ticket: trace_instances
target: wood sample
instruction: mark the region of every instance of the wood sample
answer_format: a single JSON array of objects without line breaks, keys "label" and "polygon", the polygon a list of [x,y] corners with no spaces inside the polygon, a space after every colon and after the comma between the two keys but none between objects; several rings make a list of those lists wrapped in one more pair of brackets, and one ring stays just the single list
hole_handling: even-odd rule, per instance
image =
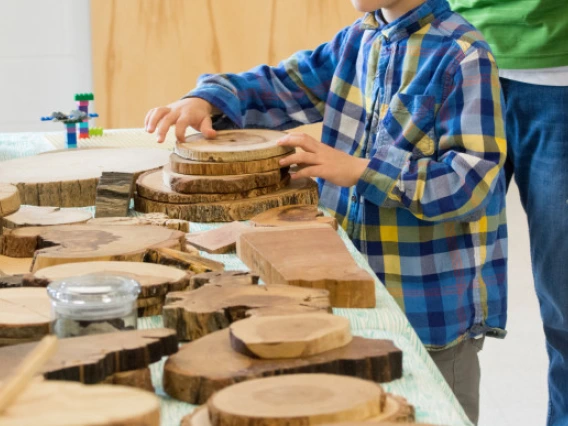
[{"label": "wood sample", "polygon": [[318,186],[314,180],[307,178],[293,181],[286,187],[275,192],[254,198],[249,198],[231,201],[223,201],[199,204],[178,204],[159,202],[138,196],[135,197],[135,207],[137,211],[146,212],[157,212],[166,213],[169,217],[198,222],[226,222],[250,219],[262,212],[279,206],[301,204],[318,204]]},{"label": "wood sample", "polygon": [[19,397],[0,417],[0,426],[105,426],[160,426],[160,400],[156,396],[149,392],[129,387],[109,385],[89,386],[78,383],[51,381],[37,381],[27,388]]},{"label": "wood sample", "polygon": [[241,162],[218,163],[188,160],[183,158],[174,153],[170,157],[170,167],[173,172],[188,175],[204,175],[209,176],[236,175],[260,173],[281,169],[279,161],[287,156],[287,154],[260,160]]},{"label": "wood sample", "polygon": [[114,217],[127,217],[133,192],[136,175],[134,173],[116,172],[107,172],[103,171],[98,183],[96,190],[95,209],[95,218]]},{"label": "wood sample", "polygon": [[246,271],[224,271],[222,272],[216,271],[214,272],[210,272],[193,275],[190,279],[188,290],[194,290],[203,286],[206,284],[223,285],[258,285],[259,281],[259,276]]},{"label": "wood sample", "polygon": [[[123,149],[106,149],[64,150],[62,151],[4,161],[0,170],[0,183],[10,183],[18,187],[22,204],[41,206],[70,207],[81,207],[95,205],[96,189],[98,181],[103,171],[111,171],[137,174],[160,167],[168,163],[170,152],[161,149],[133,148]],[[45,163],[49,163],[49,167],[45,167]]]},{"label": "wood sample", "polygon": [[136,226],[147,225],[162,226],[169,229],[178,230],[186,233],[190,231],[190,226],[188,221],[176,219],[171,219],[166,215],[162,213],[150,213],[134,217],[111,217],[91,219],[86,223],[90,225],[107,226]]},{"label": "wood sample", "polygon": [[57,207],[22,206],[18,211],[2,219],[2,227],[10,229],[33,226],[43,226],[66,225],[86,223],[92,218],[92,213],[82,210],[62,210]]},{"label": "wood sample", "polygon": [[232,323],[256,312],[280,306],[301,306],[304,312],[322,311],[327,312],[331,310],[328,297],[328,292],[324,290],[306,289],[297,287],[273,285],[269,286],[217,284],[204,286],[192,291],[172,292],[167,295],[163,311],[164,326],[176,330],[179,340],[194,340],[213,332],[227,327]]},{"label": "wood sample", "polygon": [[350,322],[347,318],[325,313],[309,313],[305,314],[264,316],[254,316],[231,324],[229,328],[231,345],[234,350],[248,356],[265,359],[277,359],[307,357],[345,346],[351,342]]},{"label": "wood sample", "polygon": [[63,226],[18,228],[3,237],[3,255],[14,257],[27,257],[34,256],[32,271],[59,264],[89,261],[142,261],[147,249],[165,247],[178,249],[185,247],[185,233],[156,226],[115,226],[111,227],[83,225],[69,225]]},{"label": "wood sample", "polygon": [[235,250],[237,238],[243,230],[249,228],[248,224],[236,221],[208,231],[206,231],[188,234],[186,237],[186,242],[200,250],[210,253],[217,254],[223,254]]},{"label": "wood sample", "polygon": [[283,206],[268,210],[252,218],[250,222],[252,226],[261,227],[280,227],[317,224],[327,224],[335,230],[338,230],[337,220],[332,217],[324,216],[322,212],[318,210],[317,206],[311,205],[294,205],[292,206]]},{"label": "wood sample", "polygon": [[[60,339],[58,349],[54,356],[42,367],[41,374],[47,379],[56,380],[79,381],[86,384],[93,384],[102,382],[107,378],[119,372],[138,370],[148,367],[151,363],[159,361],[162,357],[177,352],[178,345],[174,330],[162,328],[157,329],[124,331]],[[0,381],[6,378],[21,359],[34,348],[37,342],[0,348]]]},{"label": "wood sample", "polygon": [[9,184],[0,183],[0,218],[10,215],[18,210],[21,202],[19,194],[17,187]]},{"label": "wood sample", "polygon": [[4,345],[9,344],[13,338],[17,340],[13,343],[24,340],[38,340],[50,333],[51,327],[51,304],[47,292],[44,288],[4,288],[0,290],[0,336],[3,340]]},{"label": "wood sample", "polygon": [[263,281],[270,284],[286,284],[303,287],[326,289],[330,291],[330,299],[333,307],[357,308],[375,308],[375,280],[370,274],[358,266],[337,233],[329,226],[319,226],[314,228],[298,227],[255,229],[241,233],[237,245],[237,254],[252,271],[258,273]]},{"label": "wood sample", "polygon": [[150,392],[155,392],[155,389],[152,383],[151,376],[151,372],[149,366],[141,369],[135,370],[116,373],[102,381],[101,384],[109,384],[132,387],[149,391]]},{"label": "wood sample", "polygon": [[24,274],[18,274],[14,275],[4,274],[1,270],[0,272],[0,289],[4,288],[21,287],[24,285]]},{"label": "wood sample", "polygon": [[186,271],[190,271],[198,274],[206,272],[220,271],[224,271],[224,264],[201,256],[195,253],[188,253],[166,248],[149,249],[144,258],[144,262],[154,263],[174,267]]},{"label": "wood sample", "polygon": [[246,129],[244,130],[234,130],[218,131],[215,139],[205,139],[201,133],[188,136],[183,143],[177,142],[175,149],[175,153],[181,157],[191,160],[207,162],[220,162],[224,163],[235,162],[245,162],[265,159],[283,155],[292,152],[293,148],[278,146],[276,142],[287,134],[279,131],[256,129]]},{"label": "wood sample", "polygon": [[261,377],[306,373],[330,373],[355,377],[380,383],[394,380],[402,377],[402,352],[390,341],[355,337],[347,346],[309,357],[293,359],[267,360],[252,358],[234,351],[230,345],[229,330],[224,329],[183,345],[177,354],[170,356],[164,365],[164,390],[173,398],[195,404],[203,404],[214,393],[232,384]]},{"label": "wood sample", "polygon": [[[137,195],[143,198],[154,201],[173,204],[199,204],[252,198],[272,193],[286,187],[290,182],[290,176],[287,174],[283,176],[281,181],[274,185],[265,187],[257,188],[237,193],[211,194],[184,194],[173,191],[164,181],[164,175],[162,170],[156,170],[143,173],[136,182]],[[232,164],[230,163],[210,163],[213,164]]]}]

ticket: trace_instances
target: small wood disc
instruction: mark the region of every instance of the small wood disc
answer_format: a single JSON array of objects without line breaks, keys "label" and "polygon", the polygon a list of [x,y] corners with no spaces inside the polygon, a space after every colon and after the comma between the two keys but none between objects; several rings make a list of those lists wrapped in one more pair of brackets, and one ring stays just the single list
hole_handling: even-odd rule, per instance
[{"label": "small wood disc", "polygon": [[57,207],[22,206],[17,212],[3,218],[2,223],[5,228],[11,229],[29,226],[43,226],[66,225],[85,223],[93,218],[90,212],[82,210],[62,210]]},{"label": "small wood disc", "polygon": [[11,214],[17,211],[20,207],[20,202],[21,202],[18,190],[16,186],[4,183],[0,183],[0,218]]},{"label": "small wood disc", "polygon": [[259,173],[280,169],[279,161],[284,158],[289,154],[282,155],[265,159],[243,162],[216,163],[208,162],[203,162],[185,159],[174,153],[170,157],[170,162],[171,170],[176,173],[190,175],[207,175],[211,176],[230,175],[248,174]]},{"label": "small wood disc", "polygon": [[345,346],[352,340],[350,329],[350,323],[347,318],[324,313],[310,313],[306,314],[265,316],[253,317],[236,322],[230,325],[231,346],[237,351],[244,354],[264,359],[275,359],[307,357]]},{"label": "small wood disc", "polygon": [[45,335],[49,334],[51,322],[51,304],[45,288],[6,288],[0,290],[0,337],[6,338],[38,340]]},{"label": "small wood disc", "polygon": [[225,163],[234,162],[245,162],[265,159],[283,155],[292,152],[293,148],[278,146],[276,142],[288,134],[278,131],[254,129],[247,129],[245,130],[236,130],[218,131],[216,139],[205,139],[201,133],[195,134],[187,137],[185,142],[176,144],[175,153],[184,158],[191,160],[209,162],[221,162]]},{"label": "small wood disc", "polygon": [[375,383],[356,378],[326,374],[301,374],[271,377],[253,380],[237,384],[222,390],[212,396],[207,405],[213,425],[252,426],[293,426],[316,425],[324,423],[335,423],[343,421],[363,421],[379,415],[385,399],[385,395],[380,386]]},{"label": "small wood disc", "polygon": [[268,210],[252,218],[250,222],[252,226],[263,227],[282,227],[302,225],[321,224],[327,224],[336,230],[338,227],[336,218],[325,216],[318,210],[317,206],[311,205],[293,205],[291,206],[283,206]]}]

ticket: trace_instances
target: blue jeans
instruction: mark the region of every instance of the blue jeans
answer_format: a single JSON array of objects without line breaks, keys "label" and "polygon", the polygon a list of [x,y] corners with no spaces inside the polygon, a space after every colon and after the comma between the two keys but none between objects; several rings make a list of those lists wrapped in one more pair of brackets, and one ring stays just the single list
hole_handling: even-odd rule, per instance
[{"label": "blue jeans", "polygon": [[505,97],[508,147],[507,176],[509,182],[513,174],[520,190],[522,204],[528,217],[533,272],[536,292],[539,301],[550,365],[548,378],[549,396],[548,426],[568,426],[568,87],[557,87],[534,85],[503,79],[501,83]]}]

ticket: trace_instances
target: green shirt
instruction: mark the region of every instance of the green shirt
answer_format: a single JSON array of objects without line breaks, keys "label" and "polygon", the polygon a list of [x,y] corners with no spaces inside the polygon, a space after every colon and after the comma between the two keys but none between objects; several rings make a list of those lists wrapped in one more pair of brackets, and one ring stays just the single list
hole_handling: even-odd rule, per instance
[{"label": "green shirt", "polygon": [[568,66],[568,0],[449,0],[452,9],[463,16],[481,31],[493,50],[499,67],[505,69],[523,69]]}]

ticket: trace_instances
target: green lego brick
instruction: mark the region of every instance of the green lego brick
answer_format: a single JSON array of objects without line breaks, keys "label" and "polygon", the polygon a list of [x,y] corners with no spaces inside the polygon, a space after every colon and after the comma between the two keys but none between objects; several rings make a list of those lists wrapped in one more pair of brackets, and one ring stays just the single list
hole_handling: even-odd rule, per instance
[{"label": "green lego brick", "polygon": [[75,94],[75,101],[90,101],[94,100],[94,96],[93,93],[77,93],[79,94]]},{"label": "green lego brick", "polygon": [[90,137],[95,136],[102,136],[103,134],[103,128],[99,127],[92,127],[90,128],[89,129],[89,135]]}]

